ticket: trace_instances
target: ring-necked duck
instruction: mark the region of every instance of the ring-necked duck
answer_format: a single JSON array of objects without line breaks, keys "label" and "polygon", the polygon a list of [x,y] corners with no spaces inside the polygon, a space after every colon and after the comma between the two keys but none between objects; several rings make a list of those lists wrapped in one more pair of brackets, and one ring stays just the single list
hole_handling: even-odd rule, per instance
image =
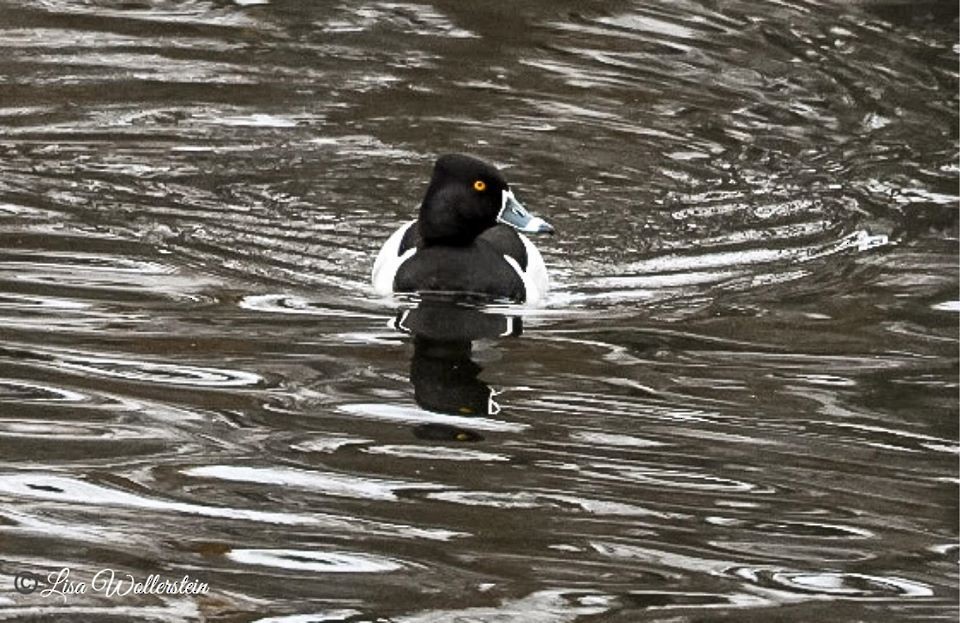
[{"label": "ring-necked duck", "polygon": [[385,243],[374,263],[372,278],[375,291],[383,296],[396,292],[460,292],[484,295],[532,304],[542,299],[547,289],[548,281],[546,269],[540,253],[522,233],[553,233],[553,228],[541,218],[531,215],[515,197],[501,172],[495,167],[471,156],[452,154],[438,158],[419,212],[419,218],[402,225]]}]

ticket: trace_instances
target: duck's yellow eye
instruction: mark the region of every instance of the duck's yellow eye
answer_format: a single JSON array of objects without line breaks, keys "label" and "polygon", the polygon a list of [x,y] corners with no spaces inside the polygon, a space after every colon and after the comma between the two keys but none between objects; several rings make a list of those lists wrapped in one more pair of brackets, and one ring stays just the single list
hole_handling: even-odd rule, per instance
[{"label": "duck's yellow eye", "polygon": [[475,191],[481,192],[485,190],[487,185],[484,181],[481,180],[477,180],[473,183],[473,187]]}]

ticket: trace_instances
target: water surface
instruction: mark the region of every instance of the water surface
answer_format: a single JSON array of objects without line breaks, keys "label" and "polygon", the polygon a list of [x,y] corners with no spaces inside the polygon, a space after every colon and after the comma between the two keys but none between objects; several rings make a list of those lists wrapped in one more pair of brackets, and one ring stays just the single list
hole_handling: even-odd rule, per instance
[{"label": "water surface", "polygon": [[[0,0],[0,618],[52,621],[488,622],[659,621],[954,621],[957,615],[958,507],[958,26],[956,3],[890,0],[729,2],[525,2],[492,6],[446,2]],[[559,235],[539,242],[554,282],[544,309],[448,310],[475,334],[438,336],[433,308],[375,297],[367,284],[377,245],[414,213],[436,155],[469,151],[502,166],[521,200],[556,226]],[[14,575],[64,569],[83,582],[105,567],[136,576],[193,577],[210,584],[206,595],[48,596],[15,592]]]}]

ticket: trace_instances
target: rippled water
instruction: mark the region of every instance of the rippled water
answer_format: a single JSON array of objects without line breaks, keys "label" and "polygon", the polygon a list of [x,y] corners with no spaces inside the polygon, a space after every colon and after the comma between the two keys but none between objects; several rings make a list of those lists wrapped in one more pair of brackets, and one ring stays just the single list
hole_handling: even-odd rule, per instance
[{"label": "rippled water", "polygon": [[[534,2],[495,5],[434,2],[299,3],[292,0],[0,0],[0,615],[1,619],[309,622],[956,621],[958,594],[958,52],[956,3],[896,0],[724,2]],[[503,166],[523,202],[555,224],[560,235],[541,243],[554,285],[544,310],[479,309],[376,299],[367,282],[381,240],[414,212],[436,154],[469,151]],[[87,584],[98,571],[207,582],[204,595],[23,594],[14,590],[14,575],[64,569]]]}]

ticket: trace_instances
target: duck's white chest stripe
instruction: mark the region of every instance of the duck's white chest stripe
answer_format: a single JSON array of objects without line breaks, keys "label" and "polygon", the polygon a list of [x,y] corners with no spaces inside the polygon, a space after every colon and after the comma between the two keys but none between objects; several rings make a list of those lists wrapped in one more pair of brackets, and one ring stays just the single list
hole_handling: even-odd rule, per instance
[{"label": "duck's white chest stripe", "polygon": [[539,303],[546,293],[548,286],[546,269],[541,254],[524,235],[519,235],[526,249],[527,259],[527,270],[523,270],[515,259],[508,255],[503,255],[504,259],[515,271],[523,283],[525,292],[525,305],[531,305]]},{"label": "duck's white chest stripe", "polygon": [[527,267],[524,271],[515,259],[508,255],[503,255],[504,259],[516,272],[524,284],[525,296],[525,305],[531,305],[539,303],[545,295],[548,287],[548,281],[546,268],[541,255],[534,245],[522,234],[518,234],[524,245],[527,257]]},{"label": "duck's white chest stripe", "polygon": [[527,302],[538,302],[544,298],[549,287],[549,280],[547,270],[544,261],[540,252],[529,240],[524,234],[518,234],[524,246],[527,257],[527,267],[525,272],[529,281]]},{"label": "duck's white chest stripe", "polygon": [[399,227],[386,241],[377,256],[372,271],[372,279],[374,290],[378,295],[387,296],[393,292],[393,283],[398,270],[401,265],[416,253],[416,247],[412,247],[401,255],[399,252],[401,243],[408,228],[417,221],[414,219]]}]

